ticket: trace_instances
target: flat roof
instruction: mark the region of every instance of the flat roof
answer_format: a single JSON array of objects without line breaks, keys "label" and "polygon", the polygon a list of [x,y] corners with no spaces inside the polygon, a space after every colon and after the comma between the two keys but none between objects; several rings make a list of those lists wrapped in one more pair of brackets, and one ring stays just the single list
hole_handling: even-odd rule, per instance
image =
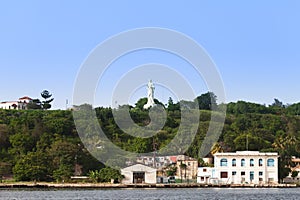
[{"label": "flat roof", "polygon": [[235,152],[230,152],[216,153],[213,155],[218,156],[230,156],[245,155],[254,156],[252,155],[265,156],[276,156],[279,154],[276,152],[267,152],[251,151],[237,151]]}]

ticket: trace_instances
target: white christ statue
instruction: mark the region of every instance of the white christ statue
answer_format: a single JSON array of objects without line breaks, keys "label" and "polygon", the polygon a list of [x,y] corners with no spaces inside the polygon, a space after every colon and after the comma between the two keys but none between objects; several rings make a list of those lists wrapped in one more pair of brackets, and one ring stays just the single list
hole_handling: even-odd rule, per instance
[{"label": "white christ statue", "polygon": [[151,79],[148,83],[147,89],[148,91],[147,102],[148,103],[144,105],[143,108],[146,109],[150,108],[150,107],[154,106],[155,102],[154,104],[154,90],[155,88]]}]

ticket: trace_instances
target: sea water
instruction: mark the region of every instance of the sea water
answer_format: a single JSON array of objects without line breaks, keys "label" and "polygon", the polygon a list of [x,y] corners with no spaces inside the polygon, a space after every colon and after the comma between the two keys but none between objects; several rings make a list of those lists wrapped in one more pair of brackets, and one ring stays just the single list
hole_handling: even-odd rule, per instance
[{"label": "sea water", "polygon": [[54,190],[55,189],[46,190],[13,189],[0,189],[0,199],[7,200],[73,200],[87,200],[110,199],[145,199],[154,200],[171,199],[175,200],[190,199],[217,200],[254,200],[258,199],[269,200],[300,200],[300,188],[227,188],[166,188],[162,189],[156,188],[150,189],[88,189],[90,190],[82,189],[62,189]]}]

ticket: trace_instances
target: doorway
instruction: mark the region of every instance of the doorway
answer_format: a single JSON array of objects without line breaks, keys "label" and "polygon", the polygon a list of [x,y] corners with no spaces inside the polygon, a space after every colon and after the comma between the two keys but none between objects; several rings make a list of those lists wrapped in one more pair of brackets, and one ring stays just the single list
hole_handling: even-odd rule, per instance
[{"label": "doorway", "polygon": [[133,183],[145,183],[145,172],[133,172]]}]

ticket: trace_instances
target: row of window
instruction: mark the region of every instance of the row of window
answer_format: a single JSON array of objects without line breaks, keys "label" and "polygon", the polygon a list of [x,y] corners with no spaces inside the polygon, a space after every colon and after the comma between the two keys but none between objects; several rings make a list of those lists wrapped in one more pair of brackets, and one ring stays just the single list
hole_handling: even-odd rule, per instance
[{"label": "row of window", "polygon": [[[267,166],[271,166],[271,167],[275,165],[275,160],[271,158],[267,160]],[[220,160],[220,166],[228,166],[228,163],[227,159],[224,158]],[[245,159],[241,159],[240,167],[241,166],[246,166],[246,162]],[[232,163],[231,161],[233,167],[237,166],[237,162],[236,159],[232,159]],[[255,159],[250,159],[250,163],[249,163],[252,168],[255,165],[254,160]],[[263,161],[264,160],[260,159],[258,161],[258,166],[263,166]]]},{"label": "row of window", "polygon": [[[223,178],[228,178],[228,172],[220,172],[220,177]],[[254,178],[254,171],[250,171],[250,180],[253,180]],[[232,171],[232,176],[238,175],[237,174],[237,172],[236,171]],[[245,171],[242,171],[241,174],[241,176],[245,176],[246,175]],[[259,177],[263,176],[263,172],[261,171],[260,170],[258,175],[261,176]]]}]

